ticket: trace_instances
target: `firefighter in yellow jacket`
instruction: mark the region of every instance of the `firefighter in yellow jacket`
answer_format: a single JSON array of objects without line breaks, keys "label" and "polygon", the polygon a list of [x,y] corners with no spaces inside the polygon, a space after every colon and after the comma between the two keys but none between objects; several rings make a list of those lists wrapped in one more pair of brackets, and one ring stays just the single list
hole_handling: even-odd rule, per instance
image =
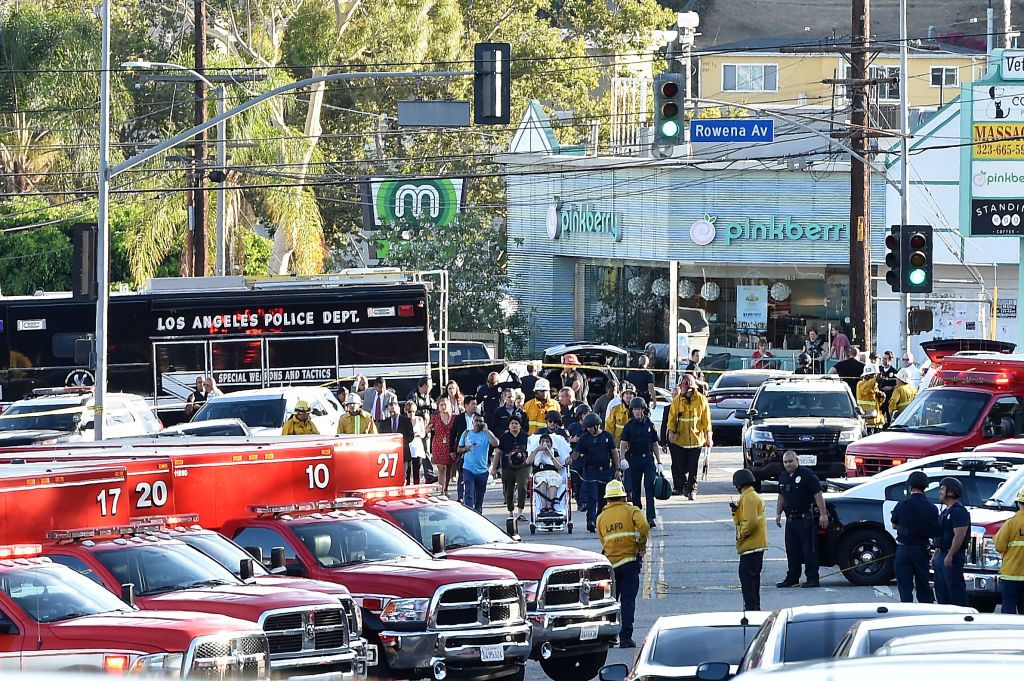
[{"label": "firefighter in yellow jacket", "polygon": [[993,542],[996,549],[1003,556],[1000,572],[1002,599],[1001,612],[1007,614],[1024,614],[1024,489],[1016,497],[1017,513],[1005,522],[994,537]]},{"label": "firefighter in yellow jacket", "polygon": [[730,502],[736,534],[736,549],[739,556],[739,565],[738,572],[744,603],[744,610],[760,610],[760,578],[763,565],[763,555],[767,548],[767,526],[764,501],[754,488],[756,481],[754,474],[749,469],[740,469],[733,473],[733,483],[740,495],[738,503]]},{"label": "firefighter in yellow jacket", "polygon": [[679,395],[673,399],[668,412],[667,433],[669,442],[676,447],[672,451],[672,465],[673,483],[676,489],[682,489],[690,500],[694,499],[697,487],[697,474],[702,446],[711,447],[713,443],[709,409],[707,398],[697,390],[695,377],[689,374],[683,374],[679,384]]},{"label": "firefighter in yellow jacket", "polygon": [[890,419],[894,419],[898,413],[906,409],[916,397],[918,392],[912,383],[912,377],[909,371],[904,367],[897,372],[896,377],[897,385],[894,389],[890,397],[888,404],[888,408]]},{"label": "firefighter in yellow jacket", "polygon": [[298,401],[294,409],[291,417],[283,424],[282,435],[286,436],[295,435],[317,435],[320,433],[310,417],[310,409],[308,403],[304,401]]},{"label": "firefighter in yellow jacket", "polygon": [[524,404],[523,408],[528,420],[528,435],[534,435],[537,430],[546,427],[546,415],[548,411],[560,412],[561,405],[555,400],[550,397],[550,382],[544,378],[539,378],[534,385],[534,398]]},{"label": "firefighter in yellow jacket", "polygon": [[877,367],[870,362],[865,364],[861,377],[856,387],[856,395],[857,403],[865,413],[865,425],[869,428],[878,430],[884,426],[885,420],[882,408],[885,402],[885,394],[877,386]]},{"label": "firefighter in yellow jacket", "polygon": [[346,413],[339,419],[337,435],[350,434],[376,434],[378,431],[370,413],[362,409],[362,402],[357,394],[351,393],[345,400]]},{"label": "firefighter in yellow jacket", "polygon": [[629,406],[630,402],[637,396],[637,388],[630,383],[626,382],[622,386],[620,396],[621,402],[609,410],[605,423],[605,430],[611,433],[617,445],[621,442],[621,437],[622,431],[626,424],[631,420],[632,416]]},{"label": "firefighter in yellow jacket", "polygon": [[625,488],[619,480],[613,480],[606,484],[605,493],[606,505],[597,519],[597,532],[602,544],[602,551],[613,567],[618,600],[621,604],[621,629],[619,639],[619,648],[632,648],[636,645],[632,638],[635,612],[635,602],[639,590],[642,557],[645,553],[650,527],[642,511],[628,502]]}]

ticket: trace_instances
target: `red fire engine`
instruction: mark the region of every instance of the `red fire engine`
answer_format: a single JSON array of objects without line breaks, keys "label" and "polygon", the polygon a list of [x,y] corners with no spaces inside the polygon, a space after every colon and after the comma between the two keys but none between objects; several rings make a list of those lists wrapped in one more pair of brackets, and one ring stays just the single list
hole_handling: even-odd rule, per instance
[{"label": "red fire engine", "polygon": [[847,474],[851,476],[871,475],[907,461],[935,454],[973,449],[979,445],[1024,434],[1024,355],[982,355],[944,356],[940,369],[935,374],[936,385],[925,390],[897,417],[888,429],[855,442],[848,447],[846,455]]},{"label": "red fire engine", "polygon": [[[80,671],[171,674],[185,678],[266,678],[269,668],[268,643],[264,633],[250,622],[219,615],[184,612],[140,612],[82,574],[40,556],[43,547],[37,543],[0,546],[0,660],[0,672],[33,671]],[[41,467],[19,466],[20,473],[0,476],[0,525],[4,535],[17,541],[33,527],[48,526],[51,503],[82,523],[127,519],[121,508],[115,510],[108,490],[123,490],[125,469],[113,465],[99,475],[69,467],[54,474]],[[99,515],[105,507],[108,516]]]},{"label": "red fire engine", "polygon": [[[7,536],[18,542],[46,537],[41,550],[50,559],[92,579],[134,606],[136,602],[145,610],[181,610],[226,615],[258,624],[268,636],[271,674],[275,678],[331,679],[365,677],[365,653],[360,660],[351,645],[355,636],[349,630],[347,614],[337,598],[302,590],[267,587],[247,583],[191,547],[166,535],[152,534],[145,527],[130,524],[126,467],[113,464],[68,462],[45,464],[0,465],[0,485],[11,490],[4,525]],[[80,508],[75,520],[87,521],[78,528],[48,517],[30,518],[35,524],[29,524],[12,506],[17,495],[26,493],[25,487],[40,488],[54,508]],[[27,505],[37,506],[33,497]]]}]

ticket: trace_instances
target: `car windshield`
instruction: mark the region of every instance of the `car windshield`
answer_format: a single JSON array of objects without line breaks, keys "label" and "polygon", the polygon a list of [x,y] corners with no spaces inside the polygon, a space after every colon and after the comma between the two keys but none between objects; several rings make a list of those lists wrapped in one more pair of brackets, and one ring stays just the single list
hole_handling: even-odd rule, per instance
[{"label": "car windshield", "polygon": [[411,538],[394,526],[378,518],[360,518],[359,521],[342,520],[328,521],[318,521],[292,526],[294,533],[315,558],[321,566],[329,568],[364,563],[409,558],[431,558],[430,554]]},{"label": "car windshield", "polygon": [[826,658],[830,657],[847,630],[861,619],[857,617],[832,618],[793,622],[789,623],[786,629],[783,662],[787,663]]},{"label": "car windshield", "polygon": [[760,418],[793,418],[804,417],[827,418],[854,418],[854,413],[852,399],[848,393],[839,391],[823,391],[819,392],[803,391],[766,391],[762,390],[752,406]]},{"label": "car windshield", "polygon": [[931,433],[946,435],[964,435],[970,432],[973,426],[989,401],[990,395],[986,393],[952,389],[924,390],[894,421],[889,430]]},{"label": "car windshield", "polygon": [[1004,481],[1000,485],[992,496],[984,502],[985,506],[1000,508],[1008,510],[1016,510],[1016,499],[1022,487],[1024,487],[1024,468],[1020,468],[1014,472]]},{"label": "car windshield", "polygon": [[37,622],[51,622],[110,612],[127,612],[133,610],[105,588],[73,570],[62,568],[57,569],[34,566],[30,568],[8,570],[0,574],[0,588],[30,617]]},{"label": "car windshield", "polygon": [[187,436],[207,437],[224,436],[244,436],[248,433],[241,424],[235,423],[219,423],[208,426],[199,426],[190,424],[186,426],[174,427],[163,431],[159,434],[164,437]]},{"label": "car windshield", "polygon": [[759,373],[726,373],[721,375],[717,382],[713,386],[713,390],[732,388],[755,388],[763,384],[768,375]]},{"label": "car windshield", "polygon": [[484,517],[460,504],[448,503],[393,510],[389,514],[394,520],[424,547],[431,547],[433,534],[440,532],[445,534],[447,548],[494,543],[509,543],[513,541],[510,537]]},{"label": "car windshield", "polygon": [[1024,630],[1024,621],[1011,621],[1006,623],[987,623],[983,625],[967,623],[921,625],[887,628],[871,631],[868,636],[869,654],[873,654],[880,648],[894,638],[957,631],[967,631],[1017,629]]},{"label": "car windshield", "polygon": [[655,640],[650,659],[652,664],[674,667],[692,667],[711,660],[727,662],[731,665],[738,665],[748,645],[757,633],[758,626],[696,626],[661,631]]},{"label": "car windshield", "polygon": [[0,417],[0,431],[38,430],[53,430],[73,432],[78,428],[81,418],[80,403],[57,404],[53,403],[41,404],[12,405]]},{"label": "car windshield", "polygon": [[284,424],[286,401],[283,397],[269,396],[267,398],[253,399],[233,399],[229,397],[214,398],[206,403],[196,414],[193,418],[193,422],[206,420],[226,418],[239,418],[250,427],[279,428]]},{"label": "car windshield", "polygon": [[240,583],[233,573],[227,570],[213,560],[190,547],[182,544],[162,542],[157,544],[141,545],[130,544],[113,549],[97,551],[96,556],[106,569],[110,571],[118,584],[133,584],[139,597],[193,588],[234,584]]},{"label": "car windshield", "polygon": [[[236,576],[240,576],[240,564],[243,559],[252,559],[252,555],[230,540],[216,533],[202,533],[189,532],[182,534],[176,534],[175,538],[196,549],[215,561]],[[253,560],[255,576],[263,576],[271,574],[260,561]]]}]

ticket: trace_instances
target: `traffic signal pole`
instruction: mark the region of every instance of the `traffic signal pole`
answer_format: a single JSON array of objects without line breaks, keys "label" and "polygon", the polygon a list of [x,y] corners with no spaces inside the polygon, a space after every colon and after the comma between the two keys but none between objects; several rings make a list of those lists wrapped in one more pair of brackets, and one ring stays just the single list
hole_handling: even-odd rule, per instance
[{"label": "traffic signal pole", "polygon": [[[900,52],[899,91],[901,144],[900,145],[900,225],[909,224],[909,143],[910,139],[908,97],[908,39],[907,0],[900,0],[899,12]],[[910,352],[909,343],[908,320],[910,301],[910,293],[899,293],[899,348],[902,353]]]}]

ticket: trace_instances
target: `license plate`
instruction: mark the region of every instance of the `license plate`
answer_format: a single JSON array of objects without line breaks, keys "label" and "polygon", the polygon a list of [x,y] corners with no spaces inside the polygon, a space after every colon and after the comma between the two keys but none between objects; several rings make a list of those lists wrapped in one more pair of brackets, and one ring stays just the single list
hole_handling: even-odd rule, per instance
[{"label": "license plate", "polygon": [[806,466],[813,466],[817,464],[817,455],[799,455],[798,458],[799,465]]},{"label": "license plate", "polygon": [[599,625],[595,624],[587,624],[582,626],[579,639],[581,641],[587,641],[596,640],[599,632]]},{"label": "license plate", "polygon": [[502,645],[485,645],[480,647],[480,658],[482,662],[499,662],[504,661],[504,649]]}]

